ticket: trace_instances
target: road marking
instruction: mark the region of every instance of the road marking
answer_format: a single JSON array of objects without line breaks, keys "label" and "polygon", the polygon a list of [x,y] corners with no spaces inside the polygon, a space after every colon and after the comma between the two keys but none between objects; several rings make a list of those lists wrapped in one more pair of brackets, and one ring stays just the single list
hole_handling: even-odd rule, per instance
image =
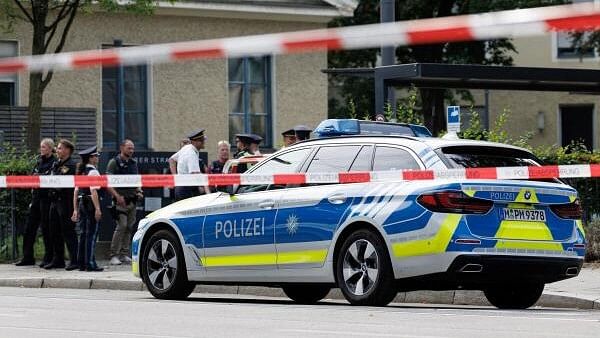
[{"label": "road marking", "polygon": [[378,333],[368,332],[362,333],[360,332],[344,331],[318,330],[300,329],[284,329],[276,331],[280,332],[295,333],[314,334],[333,335],[354,336],[377,337],[403,337],[410,338],[414,337],[427,338],[443,338],[447,336],[414,335],[414,334],[407,335],[399,334],[394,334]]}]

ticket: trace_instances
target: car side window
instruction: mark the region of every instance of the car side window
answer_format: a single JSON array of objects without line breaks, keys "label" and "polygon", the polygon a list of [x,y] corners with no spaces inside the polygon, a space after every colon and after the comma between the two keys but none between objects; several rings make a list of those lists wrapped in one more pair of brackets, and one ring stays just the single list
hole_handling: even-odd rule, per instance
[{"label": "car side window", "polygon": [[419,165],[412,155],[408,151],[398,148],[382,146],[377,146],[375,153],[373,171],[387,171],[392,170],[415,169],[420,169]]},{"label": "car side window", "polygon": [[[304,148],[285,153],[269,160],[259,166],[256,170],[252,171],[252,174],[263,175],[287,173],[293,173],[297,171],[304,160],[312,150],[311,148]],[[284,188],[286,185],[243,185],[238,189],[237,193],[242,193],[277,189]]]},{"label": "car side window", "polygon": [[372,150],[373,146],[363,146],[358,154],[354,160],[350,168],[350,171],[370,171],[372,162]]},{"label": "car side window", "polygon": [[312,160],[307,170],[307,173],[315,173],[348,172],[359,151],[362,146],[356,145],[348,145],[346,146],[325,146],[320,148]]}]

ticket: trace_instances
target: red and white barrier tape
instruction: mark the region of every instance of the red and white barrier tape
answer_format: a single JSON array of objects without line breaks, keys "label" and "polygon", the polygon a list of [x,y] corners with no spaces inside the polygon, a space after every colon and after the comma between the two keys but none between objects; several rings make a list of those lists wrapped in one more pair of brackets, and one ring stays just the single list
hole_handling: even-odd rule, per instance
[{"label": "red and white barrier tape", "polygon": [[588,165],[561,165],[557,166],[527,167],[468,168],[439,170],[412,170],[367,172],[322,173],[271,174],[267,175],[249,174],[203,174],[181,175],[119,175],[83,176],[0,176],[0,188],[66,188],[95,186],[104,187],[139,187],[150,188],[184,186],[212,186],[274,184],[337,183],[380,182],[407,180],[460,180],[483,179],[503,179],[510,180],[517,179],[581,178],[600,177],[600,164]]},{"label": "red and white barrier tape", "polygon": [[552,31],[579,31],[600,28],[600,7],[592,3],[504,11],[481,14],[458,16],[328,29],[194,41],[190,42],[149,45],[116,49],[95,50],[0,59],[0,73],[39,72],[50,70],[66,70],[102,66],[127,65],[170,62],[189,59],[201,59],[272,54],[282,54],[340,49],[353,49],[372,48],[387,45],[401,46],[434,43],[478,40],[539,35]]}]

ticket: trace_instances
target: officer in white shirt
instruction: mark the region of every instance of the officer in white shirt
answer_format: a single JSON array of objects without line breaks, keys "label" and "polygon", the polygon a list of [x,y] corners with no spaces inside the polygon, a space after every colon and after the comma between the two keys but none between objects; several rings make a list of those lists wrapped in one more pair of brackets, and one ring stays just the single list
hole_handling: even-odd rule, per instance
[{"label": "officer in white shirt", "polygon": [[[171,158],[177,161],[177,174],[196,174],[205,173],[206,165],[202,162],[200,164],[199,151],[204,148],[204,144],[206,139],[204,135],[204,129],[201,129],[194,132],[188,136],[191,143],[183,147]],[[209,191],[207,187],[198,187],[187,186],[183,187],[175,187],[175,196],[176,200],[180,200],[203,194]]]}]

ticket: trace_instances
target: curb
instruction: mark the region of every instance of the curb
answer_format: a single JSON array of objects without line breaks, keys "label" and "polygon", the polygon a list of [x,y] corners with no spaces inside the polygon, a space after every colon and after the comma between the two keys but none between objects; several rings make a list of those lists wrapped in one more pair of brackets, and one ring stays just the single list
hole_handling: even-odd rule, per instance
[{"label": "curb", "polygon": [[[0,287],[45,288],[86,289],[105,290],[145,291],[146,287],[141,280],[96,279],[92,278],[43,278],[34,277],[30,278],[0,278]],[[464,290],[454,291],[423,291],[399,292],[393,303],[411,303],[454,305],[492,306],[487,301],[482,291]],[[199,285],[194,289],[195,293],[273,297],[286,297],[281,288],[268,287],[217,285]],[[600,310],[600,299],[593,300],[553,293],[545,293],[534,306],[594,310]],[[339,289],[332,289],[325,298],[338,300],[344,298]]]}]

